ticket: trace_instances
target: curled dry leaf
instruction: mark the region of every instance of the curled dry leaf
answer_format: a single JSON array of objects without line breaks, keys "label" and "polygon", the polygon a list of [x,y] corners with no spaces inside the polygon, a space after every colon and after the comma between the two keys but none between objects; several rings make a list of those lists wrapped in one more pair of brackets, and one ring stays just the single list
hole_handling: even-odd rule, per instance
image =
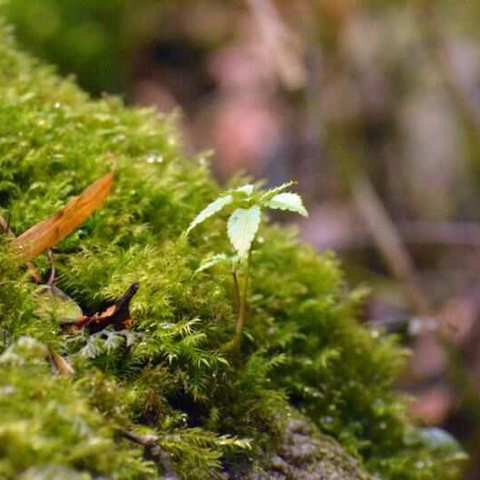
[{"label": "curled dry leaf", "polygon": [[75,323],[65,324],[67,331],[71,331],[85,329],[91,334],[99,332],[112,325],[117,331],[130,329],[133,325],[133,320],[131,319],[129,307],[132,299],[139,287],[139,283],[135,281],[129,288],[123,296],[118,299],[115,303],[104,310],[91,315],[85,315],[80,320]]},{"label": "curled dry leaf", "polygon": [[65,238],[77,228],[96,210],[101,207],[110,192],[113,181],[113,174],[109,173],[95,182],[82,192],[79,196],[74,198],[61,210],[50,218],[35,225],[11,242],[13,248],[18,252],[22,259],[26,262],[34,258],[55,245]]},{"label": "curled dry leaf", "polygon": [[73,376],[75,372],[71,364],[63,357],[57,353],[51,348],[49,348],[49,357],[52,365],[58,373],[60,375],[67,377]]}]

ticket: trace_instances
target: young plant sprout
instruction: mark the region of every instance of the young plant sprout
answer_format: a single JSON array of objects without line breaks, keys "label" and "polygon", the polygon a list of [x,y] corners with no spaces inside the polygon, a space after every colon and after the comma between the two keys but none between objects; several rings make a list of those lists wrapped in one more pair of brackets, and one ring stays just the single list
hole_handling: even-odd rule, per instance
[{"label": "young plant sprout", "polygon": [[238,313],[234,336],[229,346],[233,350],[239,350],[242,332],[246,320],[252,246],[259,229],[263,210],[267,208],[294,212],[304,216],[309,216],[301,198],[298,194],[286,191],[295,182],[289,182],[278,187],[265,191],[260,190],[251,184],[227,191],[211,203],[196,216],[186,231],[186,236],[196,227],[211,217],[228,208],[231,213],[227,222],[227,234],[235,252],[233,255],[219,254],[207,258],[198,269],[197,273],[219,264],[227,264],[231,266],[234,285],[235,297]]}]

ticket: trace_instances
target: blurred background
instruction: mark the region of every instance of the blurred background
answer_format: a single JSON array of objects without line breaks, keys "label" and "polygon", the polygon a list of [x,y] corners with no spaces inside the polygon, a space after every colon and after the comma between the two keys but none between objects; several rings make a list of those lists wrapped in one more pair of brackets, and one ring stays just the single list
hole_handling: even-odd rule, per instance
[{"label": "blurred background", "polygon": [[23,46],[58,67],[62,74],[72,74],[91,95],[119,94],[130,104],[153,107],[162,112],[178,111],[186,149],[191,153],[213,148],[212,167],[221,184],[241,173],[274,185],[294,178],[312,215],[297,227],[302,237],[320,251],[333,250],[341,257],[350,285],[368,285],[369,291],[361,318],[369,328],[398,334],[411,353],[409,367],[397,388],[415,396],[409,411],[422,425],[442,428],[454,435],[471,455],[465,478],[480,479],[480,167],[480,2],[476,0],[185,0],[181,1],[143,0],[9,0],[4,8]]}]

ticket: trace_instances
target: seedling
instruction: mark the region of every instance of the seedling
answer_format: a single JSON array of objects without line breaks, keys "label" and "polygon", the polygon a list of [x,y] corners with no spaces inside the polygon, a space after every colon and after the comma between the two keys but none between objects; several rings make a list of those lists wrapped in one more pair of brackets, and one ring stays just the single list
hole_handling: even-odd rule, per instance
[{"label": "seedling", "polygon": [[243,328],[245,324],[248,307],[247,301],[250,275],[252,249],[261,221],[263,211],[267,208],[294,212],[304,216],[309,216],[301,198],[298,194],[286,191],[294,182],[290,182],[266,191],[258,190],[254,185],[248,184],[236,189],[229,190],[212,202],[195,217],[186,231],[186,236],[196,227],[211,217],[228,208],[231,213],[227,222],[227,234],[235,253],[233,255],[219,254],[207,258],[198,269],[197,273],[219,264],[230,264],[233,278],[235,297],[238,313],[234,336],[228,347],[234,350],[239,350]]}]

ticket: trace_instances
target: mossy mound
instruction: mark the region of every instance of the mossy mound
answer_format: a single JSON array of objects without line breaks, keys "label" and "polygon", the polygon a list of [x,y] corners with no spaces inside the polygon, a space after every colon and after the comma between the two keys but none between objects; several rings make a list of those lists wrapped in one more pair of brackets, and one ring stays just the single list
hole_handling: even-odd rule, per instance
[{"label": "mossy mound", "polygon": [[147,478],[156,478],[155,466],[143,460],[141,448],[134,448],[129,444],[115,441],[114,432],[99,412],[92,408],[85,396],[83,382],[72,383],[53,376],[46,362],[47,351],[43,345],[25,336],[5,351],[0,357],[0,478],[75,478],[75,470],[93,472],[100,475],[109,475],[113,470],[119,478],[138,478],[141,473]]},{"label": "mossy mound", "polygon": [[[232,336],[235,320],[230,278],[220,271],[192,275],[206,254],[228,249],[221,220],[199,227],[188,242],[180,236],[194,215],[219,193],[210,175],[206,158],[187,159],[182,155],[173,118],[160,118],[152,111],[127,110],[115,99],[92,101],[72,83],[60,79],[47,67],[18,52],[7,28],[0,28],[0,211],[17,235],[57,211],[71,198],[115,165],[115,186],[105,206],[55,249],[54,258],[59,287],[86,311],[94,312],[124,293],[131,283],[139,282],[140,288],[131,305],[134,326],[128,339],[112,331],[100,336],[67,335],[60,329],[58,312],[44,308],[47,301],[10,252],[6,238],[0,246],[0,355],[0,478],[115,478],[240,478],[268,471],[273,457],[281,454],[292,416],[300,412],[323,433],[332,436],[357,463],[334,446],[324,455],[325,443],[319,441],[304,470],[317,469],[309,478],[338,478],[338,470],[327,465],[339,463],[348,478],[362,478],[367,471],[387,479],[456,478],[456,452],[449,447],[427,445],[405,417],[403,402],[391,388],[405,357],[392,338],[365,329],[355,321],[355,310],[362,296],[349,293],[334,255],[319,255],[297,242],[293,233],[269,226],[262,229],[254,259],[250,318],[244,336],[240,358],[221,353],[221,348]],[[77,372],[72,378],[62,378],[50,371],[43,350],[45,345],[68,357]],[[287,452],[283,461],[298,463],[281,478],[294,478],[302,468],[302,458]],[[35,262],[46,279],[50,266],[44,255]],[[323,468],[312,467],[311,459],[323,463]]]}]

